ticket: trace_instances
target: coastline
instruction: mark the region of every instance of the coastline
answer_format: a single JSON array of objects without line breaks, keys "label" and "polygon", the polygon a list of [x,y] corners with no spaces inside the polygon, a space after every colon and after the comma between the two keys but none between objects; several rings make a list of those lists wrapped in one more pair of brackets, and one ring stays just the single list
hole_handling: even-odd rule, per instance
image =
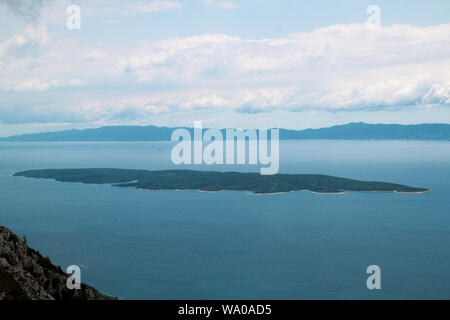
[{"label": "coastline", "polygon": [[[118,185],[110,185],[111,187],[124,188],[133,188],[137,190],[156,191],[165,191],[186,192],[190,191],[204,193],[208,193],[213,194],[222,192],[226,191],[235,192],[244,192],[251,196],[262,196],[281,195],[294,192],[309,192],[313,194],[322,195],[343,195],[351,192],[360,193],[366,192],[373,193],[385,193],[408,194],[419,194],[430,193],[434,191],[432,189],[423,191],[415,192],[402,192],[394,190],[392,191],[353,191],[331,192],[321,192],[313,191],[305,189],[301,190],[294,190],[283,192],[258,193],[248,190],[224,190],[210,191],[198,189],[152,189],[133,186],[126,186],[126,187]],[[106,185],[104,184],[96,184],[99,185]]]},{"label": "coastline", "polygon": [[416,192],[408,192],[394,191],[394,193],[401,194],[419,194],[430,193],[434,191],[431,189],[428,190]]},{"label": "coastline", "polygon": [[[307,191],[314,194],[327,195],[332,194],[341,195],[347,193],[343,191],[341,192],[319,192],[307,190],[303,190],[306,191]],[[355,191],[353,192],[357,192],[359,191]],[[389,192],[391,191],[386,191]]]}]

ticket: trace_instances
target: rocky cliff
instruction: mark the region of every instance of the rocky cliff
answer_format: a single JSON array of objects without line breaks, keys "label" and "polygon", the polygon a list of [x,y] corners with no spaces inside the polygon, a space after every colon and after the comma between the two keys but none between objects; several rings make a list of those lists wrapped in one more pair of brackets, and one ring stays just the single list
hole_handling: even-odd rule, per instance
[{"label": "rocky cliff", "polygon": [[81,285],[81,289],[77,290],[69,290],[66,284],[68,276],[61,268],[52,264],[49,258],[43,256],[37,251],[29,247],[15,234],[8,229],[0,226],[0,300],[103,300],[111,298],[84,284]]}]

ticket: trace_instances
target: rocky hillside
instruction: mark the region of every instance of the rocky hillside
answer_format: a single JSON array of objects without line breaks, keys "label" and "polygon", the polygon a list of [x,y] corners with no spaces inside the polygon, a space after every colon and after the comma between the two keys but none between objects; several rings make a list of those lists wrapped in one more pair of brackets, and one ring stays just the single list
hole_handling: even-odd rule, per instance
[{"label": "rocky hillside", "polygon": [[52,264],[49,258],[43,256],[37,251],[29,247],[15,234],[8,229],[0,226],[0,300],[103,300],[112,298],[100,293],[92,287],[82,284],[80,290],[69,290],[66,285],[68,275],[59,267]]}]

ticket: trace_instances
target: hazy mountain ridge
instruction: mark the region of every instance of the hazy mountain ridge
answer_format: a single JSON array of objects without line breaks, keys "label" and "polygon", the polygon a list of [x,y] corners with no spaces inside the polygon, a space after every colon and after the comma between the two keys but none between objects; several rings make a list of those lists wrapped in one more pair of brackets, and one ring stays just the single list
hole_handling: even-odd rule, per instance
[{"label": "hazy mountain ridge", "polygon": [[[305,140],[312,139],[335,140],[437,140],[450,141],[450,124],[424,124],[410,125],[388,124],[368,124],[360,122],[317,129],[296,130],[280,129],[280,139],[285,140]],[[0,141],[27,141],[31,142],[36,141],[149,141],[170,141],[171,135],[176,128],[149,126],[109,126],[93,129],[60,131],[31,134],[16,135],[10,137],[0,138]],[[186,128],[193,134],[193,128]],[[224,128],[221,133],[225,133]]]}]

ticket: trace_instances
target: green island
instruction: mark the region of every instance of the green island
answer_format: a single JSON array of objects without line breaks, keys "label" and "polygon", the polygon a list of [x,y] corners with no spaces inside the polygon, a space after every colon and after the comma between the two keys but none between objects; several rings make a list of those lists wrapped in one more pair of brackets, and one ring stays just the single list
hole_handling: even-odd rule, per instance
[{"label": "green island", "polygon": [[363,181],[318,174],[281,174],[266,176],[255,173],[223,172],[180,170],[160,170],[156,171],[146,170],[100,168],[91,168],[87,169],[55,169],[33,170],[18,172],[13,175],[32,178],[52,179],[62,182],[75,182],[91,184],[110,184],[116,187],[131,187],[149,190],[197,190],[206,192],[229,191],[246,191],[256,194],[273,194],[304,190],[317,193],[342,193],[347,191],[370,192],[422,193],[432,190],[384,182],[368,181]]}]

